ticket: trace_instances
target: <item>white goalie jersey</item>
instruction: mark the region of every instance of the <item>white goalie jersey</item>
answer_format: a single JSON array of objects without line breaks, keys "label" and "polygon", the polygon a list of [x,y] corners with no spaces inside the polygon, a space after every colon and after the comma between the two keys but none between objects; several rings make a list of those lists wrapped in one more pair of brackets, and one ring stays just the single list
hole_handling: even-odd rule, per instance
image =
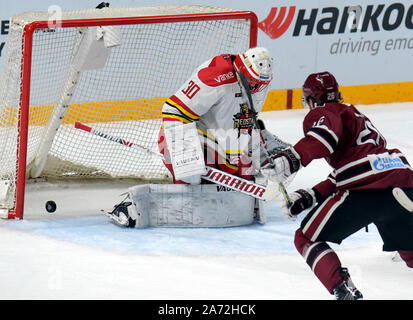
[{"label": "white goalie jersey", "polygon": [[[247,97],[242,95],[242,91],[232,64],[234,56],[226,54],[215,57],[205,62],[198,68],[181,88],[165,102],[162,112],[163,124],[165,128],[179,124],[195,122],[202,141],[210,148],[214,148],[221,156],[226,158],[230,166],[235,165],[247,148],[253,126],[253,119],[247,103]],[[252,94],[253,101],[256,112],[261,112],[268,90],[268,86],[265,90]]]}]

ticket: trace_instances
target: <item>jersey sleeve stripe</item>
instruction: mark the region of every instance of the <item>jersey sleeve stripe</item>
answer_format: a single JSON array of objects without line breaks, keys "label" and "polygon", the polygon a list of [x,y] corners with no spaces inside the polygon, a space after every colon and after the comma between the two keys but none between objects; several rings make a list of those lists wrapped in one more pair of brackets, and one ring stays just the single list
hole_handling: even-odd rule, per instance
[{"label": "jersey sleeve stripe", "polygon": [[193,121],[186,119],[188,118],[179,115],[168,113],[162,113],[162,120],[165,121],[178,121],[187,124],[187,123],[191,123]]},{"label": "jersey sleeve stripe", "polygon": [[201,117],[189,108],[178,98],[174,95],[167,99],[166,103],[171,106],[176,108],[177,109],[183,114],[188,117],[194,120],[197,120]]},{"label": "jersey sleeve stripe", "polygon": [[162,113],[164,115],[173,115],[178,116],[184,118],[190,122],[196,121],[198,121],[191,118],[180,112],[180,110],[166,103],[167,104],[169,108],[163,110]]},{"label": "jersey sleeve stripe", "polygon": [[328,142],[328,143],[331,147],[333,150],[337,146],[338,140],[337,136],[329,130],[323,129],[325,128],[316,127],[312,127],[309,131],[309,132],[313,132],[324,139],[324,140]]},{"label": "jersey sleeve stripe", "polygon": [[318,125],[312,128],[313,129],[317,130],[318,129],[325,130],[332,137],[337,144],[339,141],[339,139],[333,130],[332,130],[326,126],[324,125]]},{"label": "jersey sleeve stripe", "polygon": [[334,151],[334,150],[330,144],[321,136],[317,134],[317,133],[313,131],[309,131],[308,133],[307,131],[307,135],[311,136],[317,140],[321,143],[327,148],[330,153],[333,153]]}]

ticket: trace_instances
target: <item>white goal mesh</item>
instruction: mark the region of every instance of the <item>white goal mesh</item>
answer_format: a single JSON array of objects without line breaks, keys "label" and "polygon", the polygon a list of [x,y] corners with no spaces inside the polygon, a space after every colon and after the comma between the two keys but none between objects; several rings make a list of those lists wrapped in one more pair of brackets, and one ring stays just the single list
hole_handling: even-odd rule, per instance
[{"label": "white goal mesh", "polygon": [[[20,14],[12,17],[0,81],[0,180],[9,184],[7,195],[0,200],[0,206],[9,210],[11,216],[20,217],[19,207],[19,192],[24,194],[24,171],[28,177],[33,176],[33,167],[37,167],[38,172],[34,176],[68,178],[110,178],[169,179],[168,172],[160,159],[75,128],[74,123],[78,121],[109,134],[157,151],[158,132],[161,124],[160,116],[163,103],[188,77],[196,66],[215,55],[225,53],[240,53],[252,45],[256,39],[253,14],[229,9],[197,6],[165,6],[157,7],[91,9],[63,12],[61,21],[51,21],[47,13],[36,12]],[[96,26],[114,26],[121,34],[121,44],[110,48],[108,57],[103,68],[81,71],[72,80],[71,75],[71,64],[85,34]],[[39,169],[36,164],[37,160],[45,162]],[[55,126],[49,126],[55,120]],[[52,121],[54,112],[56,119]]]}]

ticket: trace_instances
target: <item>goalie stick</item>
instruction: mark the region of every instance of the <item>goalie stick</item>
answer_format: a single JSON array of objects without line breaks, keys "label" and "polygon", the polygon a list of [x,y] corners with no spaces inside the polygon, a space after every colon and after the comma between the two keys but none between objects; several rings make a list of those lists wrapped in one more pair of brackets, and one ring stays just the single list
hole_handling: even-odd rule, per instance
[{"label": "goalie stick", "polygon": [[[252,97],[249,86],[249,84],[246,78],[241,72],[237,72],[241,81],[241,89],[243,88],[245,92],[247,97],[247,101],[246,102],[251,112],[252,117],[255,128],[259,130],[260,128],[256,115],[257,115],[253,102]],[[287,192],[286,188],[282,182],[278,182],[279,190],[283,197],[288,207],[291,206],[291,202]],[[268,159],[269,163],[273,165],[273,160],[270,155],[264,144],[263,149],[265,150],[267,161]]]},{"label": "goalie stick", "polygon": [[[264,186],[231,174],[225,172],[212,167],[206,166],[207,171],[206,174],[201,176],[201,178],[214,183],[256,198],[256,199],[269,201],[274,199],[278,194],[277,188],[273,185]],[[75,122],[75,128],[80,130],[85,131],[102,138],[140,151],[146,153],[162,158],[163,154],[146,147],[109,134],[86,125],[79,122]]]},{"label": "goalie stick", "polygon": [[394,197],[402,207],[403,207],[408,211],[412,213],[413,213],[413,202],[400,187],[394,187],[392,191]]}]

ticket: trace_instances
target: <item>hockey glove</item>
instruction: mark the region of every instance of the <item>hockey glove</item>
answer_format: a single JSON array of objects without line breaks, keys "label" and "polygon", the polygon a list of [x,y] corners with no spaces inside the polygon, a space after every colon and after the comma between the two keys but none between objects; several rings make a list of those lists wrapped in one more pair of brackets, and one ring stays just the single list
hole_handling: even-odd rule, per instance
[{"label": "hockey glove", "polygon": [[315,192],[311,189],[300,189],[290,194],[289,193],[290,205],[285,202],[281,205],[281,210],[284,215],[288,220],[295,221],[297,215],[301,213],[301,212],[314,206],[316,202]]},{"label": "hockey glove", "polygon": [[278,137],[270,132],[265,128],[264,122],[260,119],[257,120],[258,127],[259,125],[261,137],[264,142],[264,148],[272,155],[274,155],[290,147],[292,147],[292,145],[283,141]]},{"label": "hockey glove", "polygon": [[301,166],[300,158],[293,148],[289,148],[272,156],[272,164],[267,158],[261,165],[261,170],[262,174],[270,180],[278,182],[283,182],[292,174],[299,170]]}]

